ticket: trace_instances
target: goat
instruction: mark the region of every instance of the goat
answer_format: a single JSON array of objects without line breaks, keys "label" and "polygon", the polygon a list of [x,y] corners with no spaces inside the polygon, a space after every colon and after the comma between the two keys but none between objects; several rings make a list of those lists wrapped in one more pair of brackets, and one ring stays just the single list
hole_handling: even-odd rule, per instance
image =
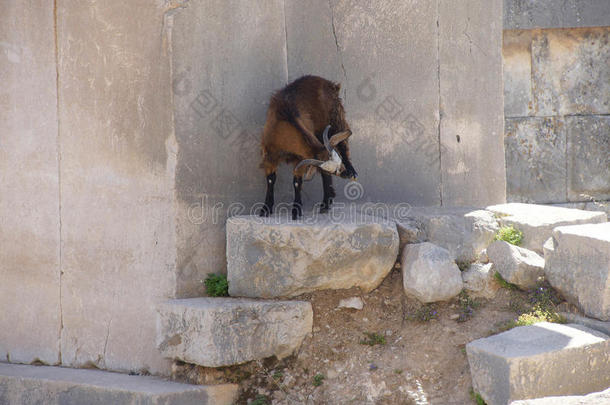
[{"label": "goat", "polygon": [[[320,209],[321,214],[328,211],[336,194],[333,187],[331,175],[335,174],[343,178],[356,179],[357,174],[349,159],[349,151],[347,139],[352,133],[345,119],[345,112],[339,95],[340,85],[316,76],[303,76],[275,93],[271,98],[262,135],[262,160],[261,167],[265,172],[267,183],[265,202],[259,213],[261,217],[273,213],[274,197],[274,189],[277,167],[283,161],[289,164],[294,163],[293,177],[294,197],[292,215],[293,221],[302,215],[301,190],[304,176],[307,181],[314,175],[316,170],[321,171],[323,186],[323,199]],[[327,136],[332,129],[332,136]]]}]

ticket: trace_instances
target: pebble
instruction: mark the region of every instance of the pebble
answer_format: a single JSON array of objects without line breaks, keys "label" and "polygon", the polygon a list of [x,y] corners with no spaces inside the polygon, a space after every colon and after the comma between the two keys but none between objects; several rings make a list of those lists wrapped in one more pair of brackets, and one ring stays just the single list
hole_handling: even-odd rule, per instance
[{"label": "pebble", "polygon": [[353,297],[349,298],[343,299],[339,302],[338,308],[347,308],[359,310],[363,309],[364,304],[361,298],[357,297]]}]

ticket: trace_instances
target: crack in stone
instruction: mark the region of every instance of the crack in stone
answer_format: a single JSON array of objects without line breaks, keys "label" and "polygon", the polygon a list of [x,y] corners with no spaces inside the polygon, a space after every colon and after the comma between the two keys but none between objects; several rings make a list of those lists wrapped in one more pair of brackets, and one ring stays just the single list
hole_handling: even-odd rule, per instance
[{"label": "crack in stone", "polygon": [[343,59],[339,43],[337,36],[336,31],[334,16],[334,11],[332,5],[331,0],[328,0],[331,17],[331,25],[335,43],[336,47],[336,51],[338,56],[345,81],[345,86],[343,86],[344,90],[344,98],[347,104],[347,87],[348,80],[346,70],[343,61]]}]

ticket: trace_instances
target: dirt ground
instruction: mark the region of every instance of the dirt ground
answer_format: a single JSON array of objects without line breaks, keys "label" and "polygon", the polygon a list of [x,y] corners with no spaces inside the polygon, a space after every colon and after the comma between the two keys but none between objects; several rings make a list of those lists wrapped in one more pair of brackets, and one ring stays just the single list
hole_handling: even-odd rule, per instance
[{"label": "dirt ground", "polygon": [[[527,293],[499,288],[493,300],[477,299],[475,304],[458,299],[423,307],[417,300],[405,296],[402,286],[402,277],[399,269],[394,269],[377,289],[366,295],[357,290],[325,291],[308,294],[298,298],[311,301],[314,311],[314,326],[312,336],[305,339],[298,353],[280,362],[273,359],[222,369],[209,369],[186,364],[176,364],[174,378],[200,384],[226,382],[238,382],[243,389],[239,404],[269,405],[318,404],[471,404],[471,379],[464,345],[475,339],[497,333],[502,325],[516,317],[515,306],[527,301]],[[359,296],[365,304],[362,310],[337,308],[340,299]]]}]

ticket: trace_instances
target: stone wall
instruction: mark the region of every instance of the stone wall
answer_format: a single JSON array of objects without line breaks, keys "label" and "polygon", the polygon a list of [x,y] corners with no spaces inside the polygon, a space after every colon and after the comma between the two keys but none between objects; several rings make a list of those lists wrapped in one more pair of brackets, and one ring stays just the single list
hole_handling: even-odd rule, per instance
[{"label": "stone wall", "polygon": [[507,192],[509,201],[550,203],[557,202],[603,200],[610,199],[610,88],[610,27],[590,27],[592,28],[505,30],[503,43],[505,112],[505,142],[507,173]]},{"label": "stone wall", "polygon": [[[265,183],[259,165],[259,142],[269,96],[292,79],[309,72],[342,82],[347,113],[355,133],[351,146],[363,189],[360,201],[408,202],[414,205],[484,205],[505,200],[502,130],[500,1],[468,0],[464,8],[445,1],[380,2],[320,1],[303,3],[290,0],[258,1],[98,1],[57,0],[53,5],[0,5],[0,71],[5,85],[0,92],[0,279],[0,359],[5,360],[167,374],[170,365],[155,348],[155,313],[157,305],[168,298],[204,295],[202,280],[211,272],[225,272],[225,217],[246,211],[263,198]],[[277,201],[292,201],[291,174],[285,166],[280,174]],[[318,178],[305,187],[305,203],[309,208],[320,199],[321,186]],[[336,180],[340,200],[345,182]]]}]

